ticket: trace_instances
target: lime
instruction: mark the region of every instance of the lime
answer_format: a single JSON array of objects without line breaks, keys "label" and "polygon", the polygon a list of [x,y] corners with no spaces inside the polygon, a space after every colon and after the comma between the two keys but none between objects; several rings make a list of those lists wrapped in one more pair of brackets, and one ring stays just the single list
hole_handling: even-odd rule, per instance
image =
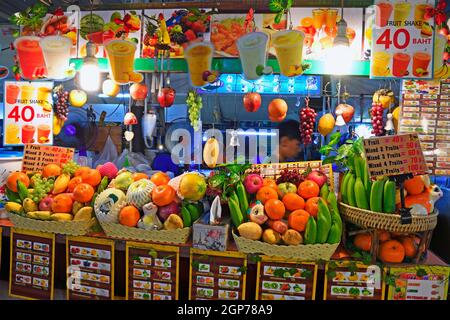
[{"label": "lime", "polygon": [[263,75],[264,67],[263,65],[258,65],[256,68],[256,74],[259,76]]}]

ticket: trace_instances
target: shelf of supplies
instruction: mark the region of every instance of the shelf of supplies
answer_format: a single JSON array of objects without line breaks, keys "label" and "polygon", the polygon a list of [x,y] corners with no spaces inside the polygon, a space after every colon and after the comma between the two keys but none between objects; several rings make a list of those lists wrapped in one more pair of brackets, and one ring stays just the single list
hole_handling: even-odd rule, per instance
[{"label": "shelf of supplies", "polygon": [[[212,65],[214,70],[217,70],[221,73],[233,73],[237,74],[242,72],[242,69],[240,59],[236,58],[214,58]],[[353,61],[352,66],[347,75],[360,76],[369,76],[369,61]],[[145,58],[137,58],[135,61],[135,70],[142,72],[153,72],[155,69],[155,59]],[[310,64],[311,68],[307,70],[304,74],[325,75],[330,74],[325,71],[324,63],[320,61],[305,60],[304,62]],[[170,72],[187,73],[187,65],[185,59],[181,58],[174,58],[169,61]],[[268,65],[272,67],[275,73],[279,73],[279,66],[276,59],[268,59]],[[108,62],[106,58],[99,58],[99,65],[101,70],[106,72],[108,69]],[[82,59],[72,59],[73,64],[74,63],[77,70],[82,66]],[[164,63],[164,70],[167,70],[167,59]]]}]

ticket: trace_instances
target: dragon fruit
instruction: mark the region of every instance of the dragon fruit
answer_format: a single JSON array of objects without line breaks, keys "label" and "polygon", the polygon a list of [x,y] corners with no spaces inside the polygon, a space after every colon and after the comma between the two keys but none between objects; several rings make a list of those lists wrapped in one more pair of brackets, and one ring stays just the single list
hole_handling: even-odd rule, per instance
[{"label": "dragon fruit", "polygon": [[108,162],[100,166],[99,167],[98,169],[102,177],[105,176],[107,176],[110,180],[115,178],[118,172],[118,169],[115,164],[111,162]]}]

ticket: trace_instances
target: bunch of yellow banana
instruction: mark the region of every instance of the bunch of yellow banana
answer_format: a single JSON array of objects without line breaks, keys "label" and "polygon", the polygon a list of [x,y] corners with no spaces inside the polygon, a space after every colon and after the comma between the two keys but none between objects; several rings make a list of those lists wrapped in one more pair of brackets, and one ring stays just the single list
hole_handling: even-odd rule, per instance
[{"label": "bunch of yellow banana", "polygon": [[61,131],[63,127],[65,122],[55,115],[53,115],[53,133],[55,136],[59,134]]}]

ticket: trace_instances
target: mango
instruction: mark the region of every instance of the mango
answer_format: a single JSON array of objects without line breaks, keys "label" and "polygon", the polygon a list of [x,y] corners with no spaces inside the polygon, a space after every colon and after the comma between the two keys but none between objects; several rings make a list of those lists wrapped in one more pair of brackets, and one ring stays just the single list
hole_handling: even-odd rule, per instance
[{"label": "mango", "polygon": [[281,242],[281,235],[277,232],[272,229],[269,228],[264,231],[262,237],[263,241],[270,244],[277,244]]},{"label": "mango", "polygon": [[252,240],[259,240],[261,237],[263,232],[261,226],[254,222],[247,222],[240,225],[239,224],[238,230],[239,234],[243,237]]},{"label": "mango", "polygon": [[55,213],[51,215],[50,219],[56,221],[72,221],[73,219],[73,215],[68,213]]},{"label": "mango", "polygon": [[203,151],[203,157],[204,161],[209,168],[214,168],[216,165],[218,160],[219,154],[219,144],[216,138],[209,138],[205,144]]},{"label": "mango", "polygon": [[33,200],[29,198],[25,198],[23,202],[23,208],[25,212],[38,211],[38,206]]},{"label": "mango", "polygon": [[182,229],[184,225],[182,218],[176,214],[170,214],[166,221],[164,223],[164,229],[169,230]]},{"label": "mango", "polygon": [[282,235],[282,239],[285,244],[290,245],[298,245],[303,243],[303,238],[299,232],[293,229],[289,229]]},{"label": "mango", "polygon": [[92,207],[82,207],[74,216],[73,221],[90,221],[92,217],[93,209]]},{"label": "mango", "polygon": [[6,211],[17,214],[20,213],[23,209],[22,205],[19,204],[15,202],[10,202],[12,201],[5,203],[5,207]]}]

